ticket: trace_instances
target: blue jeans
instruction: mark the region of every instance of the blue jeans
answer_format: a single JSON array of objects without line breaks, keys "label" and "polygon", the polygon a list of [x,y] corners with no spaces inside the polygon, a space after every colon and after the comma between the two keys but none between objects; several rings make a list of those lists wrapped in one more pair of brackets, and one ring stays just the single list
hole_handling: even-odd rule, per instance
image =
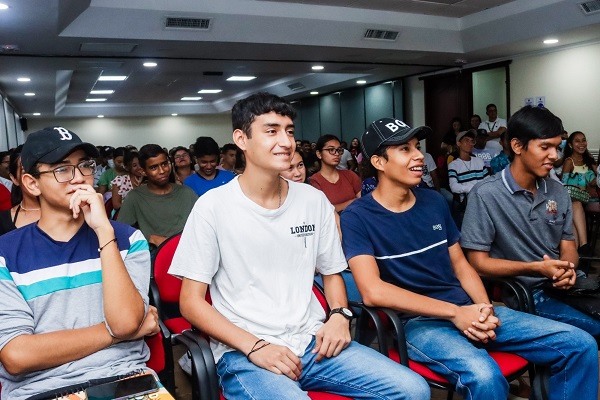
[{"label": "blue jeans", "polygon": [[238,399],[308,399],[306,391],[318,391],[332,393],[358,399],[430,399],[430,390],[424,379],[407,368],[391,360],[372,349],[353,342],[336,357],[322,359],[320,362],[315,362],[316,354],[311,353],[315,343],[314,337],[301,360],[303,368],[299,381],[294,381],[284,375],[278,375],[253,364],[239,351],[226,352],[217,363],[217,370],[224,396],[229,400]]},{"label": "blue jeans", "polygon": [[413,360],[426,364],[429,368],[445,377],[456,386],[456,391],[466,399],[506,400],[509,387],[498,366],[488,354],[487,350],[503,351],[519,355],[533,363],[550,367],[550,399],[597,400],[598,388],[598,348],[592,336],[576,327],[537,316],[516,311],[501,306],[494,309],[502,324],[496,331],[497,339],[487,344],[470,341],[449,321],[439,319],[420,317],[409,320],[405,326],[409,356]]},{"label": "blue jeans", "polygon": [[597,319],[574,308],[556,299],[550,297],[541,290],[533,290],[533,296],[537,315],[557,321],[563,322],[577,327],[587,332],[595,337],[600,337],[600,320]]}]

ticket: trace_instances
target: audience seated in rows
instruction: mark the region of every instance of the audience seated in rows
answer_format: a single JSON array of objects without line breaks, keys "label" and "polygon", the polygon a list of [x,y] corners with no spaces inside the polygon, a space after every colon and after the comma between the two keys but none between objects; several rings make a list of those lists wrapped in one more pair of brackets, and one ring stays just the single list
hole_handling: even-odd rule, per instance
[{"label": "audience seated in rows", "polygon": [[217,169],[220,152],[219,146],[213,138],[209,137],[198,137],[194,145],[194,152],[195,160],[198,166],[198,170],[184,181],[184,184],[192,189],[198,196],[202,196],[208,191],[214,188],[222,185],[228,182],[234,178],[234,173],[230,171]]},{"label": "audience seated in rows", "polygon": [[187,178],[195,173],[195,164],[192,155],[188,149],[182,146],[178,146],[170,151],[170,157],[173,167],[173,171],[174,179],[175,183],[182,185]]},{"label": "audience seated in rows", "polygon": [[598,363],[597,345],[589,334],[573,326],[491,304],[477,272],[466,260],[459,243],[460,234],[451,217],[445,200],[437,192],[415,187],[421,179],[424,158],[418,147],[418,141],[431,131],[426,127],[412,129],[401,121],[386,118],[373,122],[362,138],[364,152],[378,171],[379,184],[372,193],[353,202],[341,215],[344,251],[365,305],[390,308],[403,313],[409,357],[425,365],[454,384],[464,399],[508,399],[509,387],[498,366],[485,350],[495,350],[513,352],[536,364],[550,366],[551,392],[561,399],[597,399]]},{"label": "audience seated in rows", "polygon": [[138,187],[143,183],[144,177],[144,172],[139,162],[139,154],[134,151],[127,151],[124,157],[124,168],[126,173],[122,175],[118,175],[111,181],[112,189],[112,194],[111,201],[115,210],[119,210],[122,204],[123,199],[125,198],[130,191]]},{"label": "audience seated in rows", "polygon": [[[280,172],[288,169],[295,149],[293,125],[295,112],[289,103],[274,95],[260,93],[235,103],[232,113],[234,142],[246,154],[246,169],[243,175],[220,187],[209,191],[199,199],[184,230],[169,273],[183,278],[180,302],[182,314],[193,324],[211,337],[211,345],[225,398],[288,399],[306,399],[305,390],[320,390],[355,398],[428,399],[430,395],[427,385],[418,375],[375,351],[350,340],[349,323],[352,313],[348,310],[343,280],[339,274],[346,266],[336,228],[333,207],[323,194],[306,185],[281,179]],[[328,303],[332,309],[328,321],[312,292],[315,269],[322,274]],[[210,290],[212,306],[205,300],[206,290]]]},{"label": "audience seated in rows", "polygon": [[233,173],[235,168],[236,156],[238,150],[234,143],[227,143],[221,148],[220,153],[220,162],[216,169],[222,170],[229,171]]}]

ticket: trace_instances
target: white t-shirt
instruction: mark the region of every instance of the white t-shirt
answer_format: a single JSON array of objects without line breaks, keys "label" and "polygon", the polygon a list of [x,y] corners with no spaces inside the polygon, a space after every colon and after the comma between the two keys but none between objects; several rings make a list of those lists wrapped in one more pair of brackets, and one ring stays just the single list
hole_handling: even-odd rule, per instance
[{"label": "white t-shirt", "polygon": [[[232,323],[272,343],[289,347],[297,356],[302,356],[312,337],[322,325],[325,318],[323,309],[312,292],[312,288],[315,270],[325,275],[339,273],[347,267],[335,221],[333,207],[322,192],[308,185],[290,182],[288,195],[281,207],[275,210],[266,209],[244,196],[237,177],[228,183],[210,191],[198,199],[188,219],[168,273],[209,284],[213,307]],[[225,352],[234,350],[212,339],[211,346],[217,362]]]},{"label": "white t-shirt", "polygon": [[[496,118],[495,122],[486,121],[482,122],[477,129],[483,129],[488,132],[492,132],[496,131],[501,127],[507,128],[507,120],[500,118]],[[502,146],[500,143],[500,138],[489,139],[486,146],[493,154],[494,152],[497,154],[502,151],[503,151]]]},{"label": "white t-shirt", "polygon": [[336,168],[339,170],[347,170],[348,168],[348,161],[353,159],[352,155],[349,150],[345,149],[344,148],[344,152],[341,157],[338,165]]},{"label": "white t-shirt", "polygon": [[431,176],[431,172],[435,170],[436,170],[437,167],[435,162],[432,156],[428,153],[424,153],[424,164],[422,178],[423,182],[424,182],[430,187],[434,187],[433,180]]}]

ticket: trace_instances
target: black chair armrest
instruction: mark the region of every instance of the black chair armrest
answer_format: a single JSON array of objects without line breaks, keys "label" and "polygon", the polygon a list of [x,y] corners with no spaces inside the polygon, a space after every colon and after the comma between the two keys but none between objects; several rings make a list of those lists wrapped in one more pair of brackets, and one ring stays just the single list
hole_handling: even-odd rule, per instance
[{"label": "black chair armrest", "polygon": [[491,284],[495,284],[499,285],[514,295],[518,303],[517,310],[530,313],[535,313],[535,309],[531,292],[528,287],[517,279],[512,277],[502,277],[482,276],[481,279],[488,290]]},{"label": "black chair armrest", "polygon": [[194,344],[200,352],[198,359],[192,359],[193,364],[199,363],[205,372],[205,377],[206,381],[204,384],[207,390],[206,397],[201,396],[202,400],[220,400],[219,384],[214,357],[207,339],[201,335],[199,331],[193,329],[184,331],[180,336]]},{"label": "black chair armrest", "polygon": [[[378,343],[379,352],[383,354],[387,357],[388,355],[388,348],[385,333],[385,326],[377,312],[377,309],[365,305],[361,302],[350,301],[349,304],[354,310],[362,310],[358,318],[356,326],[355,339],[358,343],[368,346],[370,345],[368,338],[367,331],[374,327]],[[373,326],[369,326],[369,322],[372,322]]]},{"label": "black chair armrest", "polygon": [[384,313],[389,320],[393,329],[394,344],[398,352],[401,364],[408,367],[408,356],[404,326],[399,316],[397,311],[387,308],[376,308],[377,311]]}]

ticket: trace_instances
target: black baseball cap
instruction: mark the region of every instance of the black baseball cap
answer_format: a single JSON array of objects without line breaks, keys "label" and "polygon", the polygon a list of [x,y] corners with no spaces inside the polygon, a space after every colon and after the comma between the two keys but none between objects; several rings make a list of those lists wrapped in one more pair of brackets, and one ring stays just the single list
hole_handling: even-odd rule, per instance
[{"label": "black baseball cap", "polygon": [[83,149],[87,155],[94,157],[98,157],[98,150],[94,145],[84,142],[74,133],[63,127],[56,126],[54,127],[48,127],[32,133],[28,135],[21,153],[21,161],[25,171],[30,173],[33,166],[37,163],[55,164],[61,161],[66,156],[79,148]]},{"label": "black baseball cap", "polygon": [[365,133],[361,136],[361,141],[363,153],[369,160],[378,148],[384,145],[399,145],[408,142],[411,138],[416,137],[419,141],[425,138],[432,133],[431,128],[424,126],[412,128],[403,122],[393,118],[382,118],[372,122]]}]

